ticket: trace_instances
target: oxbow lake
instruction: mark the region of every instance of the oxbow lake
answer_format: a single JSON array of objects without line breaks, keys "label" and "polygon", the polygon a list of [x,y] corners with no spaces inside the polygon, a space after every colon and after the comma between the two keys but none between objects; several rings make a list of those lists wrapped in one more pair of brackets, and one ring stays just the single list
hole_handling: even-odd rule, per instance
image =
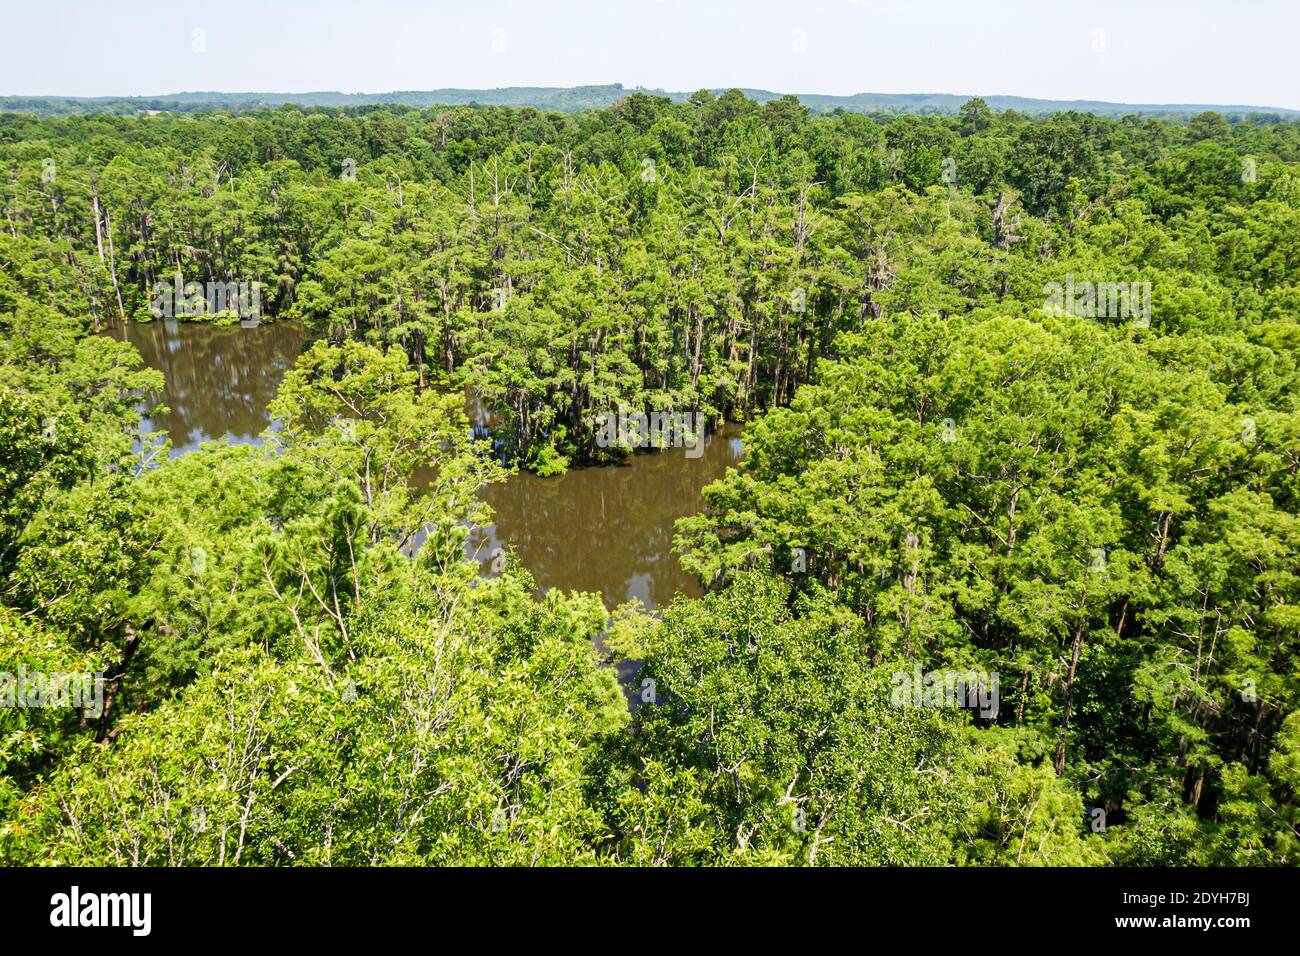
[{"label": "oxbow lake", "polygon": [[[684,448],[634,454],[623,465],[575,468],[561,477],[543,478],[522,471],[501,484],[486,486],[481,493],[494,512],[495,524],[472,531],[469,548],[487,567],[496,548],[512,549],[543,591],[552,588],[600,593],[609,608],[636,596],[651,610],[679,595],[699,596],[699,584],[683,570],[672,549],[673,521],[701,509],[701,489],[740,461],[744,452],[739,427],[729,427],[707,437],[703,455],[689,459]],[[170,410],[142,423],[145,429],[165,431],[171,436],[173,457],[196,449],[202,442],[223,438],[230,442],[258,444],[271,421],[266,408],[307,339],[304,329],[293,323],[265,323],[251,329],[159,320],[115,326],[108,334],[134,343],[148,366],[162,372],[166,380],[162,402]]]}]

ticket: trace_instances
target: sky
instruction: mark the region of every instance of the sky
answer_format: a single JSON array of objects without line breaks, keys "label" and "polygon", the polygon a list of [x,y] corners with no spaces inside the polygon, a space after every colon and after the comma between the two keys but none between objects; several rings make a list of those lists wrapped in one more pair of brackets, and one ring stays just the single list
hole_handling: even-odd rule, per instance
[{"label": "sky", "polygon": [[184,91],[355,92],[619,83],[673,91],[735,86],[793,93],[944,93],[1152,103],[1196,103],[1300,108],[1300,68],[1293,48],[1300,24],[1300,0],[812,0],[789,2],[770,0],[335,0],[0,0],[0,95],[149,95]]}]

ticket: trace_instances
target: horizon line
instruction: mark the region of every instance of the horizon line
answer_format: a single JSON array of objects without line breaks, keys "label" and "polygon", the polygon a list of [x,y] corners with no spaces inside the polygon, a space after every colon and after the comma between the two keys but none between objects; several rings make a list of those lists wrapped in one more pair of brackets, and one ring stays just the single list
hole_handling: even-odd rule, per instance
[{"label": "horizon line", "polygon": [[941,98],[968,101],[973,99],[996,100],[1017,100],[1048,104],[1087,104],[1107,107],[1173,110],[1195,108],[1231,111],[1269,112],[1300,115],[1300,109],[1247,103],[1139,102],[1083,98],[1057,98],[1010,93],[897,92],[864,91],[843,94],[806,91],[794,93],[775,91],[763,87],[735,86],[700,87],[694,90],[669,90],[662,87],[630,86],[615,81],[564,86],[526,85],[516,84],[496,87],[448,86],[388,90],[373,92],[320,89],[294,91],[272,90],[180,90],[168,93],[134,94],[103,93],[89,94],[42,93],[38,94],[8,93],[0,94],[0,100],[34,100],[49,99],[71,101],[121,100],[165,100],[188,96],[274,97],[281,98],[327,95],[351,98],[380,98],[407,95],[425,95],[446,92],[462,94],[526,91],[552,92],[611,89],[669,97],[687,97],[702,90],[714,93],[736,90],[745,93],[839,100],[851,100],[866,97],[913,99]]}]

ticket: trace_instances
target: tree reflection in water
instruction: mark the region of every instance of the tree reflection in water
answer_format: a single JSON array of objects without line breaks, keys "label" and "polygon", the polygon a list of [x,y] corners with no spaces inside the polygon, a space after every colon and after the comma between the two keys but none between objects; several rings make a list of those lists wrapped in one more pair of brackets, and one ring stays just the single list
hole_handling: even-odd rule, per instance
[{"label": "tree reflection in water", "polygon": [[116,323],[109,334],[133,343],[148,366],[164,373],[165,385],[161,401],[169,410],[142,420],[142,430],[166,431],[172,439],[172,457],[196,449],[201,442],[224,437],[234,443],[256,443],[269,422],[267,407],[287,370],[294,364],[305,340],[305,329],[294,323],[270,323],[251,328],[236,326],[219,327],[201,323],[156,321],[148,323],[128,322],[124,328]]},{"label": "tree reflection in water", "polygon": [[[496,524],[472,531],[468,551],[488,566],[496,548],[512,549],[543,591],[552,588],[599,592],[609,608],[637,596],[650,610],[668,603],[676,594],[699,595],[699,584],[682,569],[671,547],[675,519],[698,511],[702,502],[700,490],[738,462],[743,453],[738,426],[708,436],[703,456],[688,459],[683,448],[634,454],[621,465],[575,468],[560,477],[540,478],[525,472],[483,490],[484,498],[494,511]],[[262,324],[252,329],[157,321],[116,327],[111,334],[134,343],[148,365],[163,372],[166,381],[162,401],[170,410],[142,422],[143,429],[166,430],[173,440],[172,456],[194,450],[203,441],[224,437],[233,442],[256,443],[269,422],[267,408],[286,370],[293,365],[305,341],[305,330],[293,323]],[[481,422],[484,414],[472,397],[466,401],[471,420]]]}]

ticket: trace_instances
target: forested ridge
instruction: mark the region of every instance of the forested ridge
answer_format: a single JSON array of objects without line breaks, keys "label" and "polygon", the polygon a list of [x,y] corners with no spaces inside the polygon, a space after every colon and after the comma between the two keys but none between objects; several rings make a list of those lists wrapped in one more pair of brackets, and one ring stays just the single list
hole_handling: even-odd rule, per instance
[{"label": "forested ridge", "polygon": [[[131,116],[143,112],[253,111],[287,105],[308,108],[361,108],[382,105],[395,105],[425,109],[452,106],[496,106],[574,112],[609,108],[635,92],[683,103],[694,94],[611,84],[568,87],[503,87],[488,89],[463,89],[409,90],[384,93],[345,93],[334,91],[299,93],[251,92],[184,92],[154,96],[69,97],[65,96],[0,96],[0,112],[28,113],[43,116],[108,113]],[[1206,111],[1222,112],[1231,122],[1277,122],[1300,111],[1267,107],[1218,104],[1133,104],[1099,101],[1055,100],[1003,95],[987,97],[986,103],[995,110],[1010,109],[1032,114],[1074,110],[1114,116],[1134,114],[1186,119]],[[797,102],[815,112],[954,114],[972,97],[937,93],[860,93],[849,95],[804,94],[796,95]],[[743,95],[760,104],[780,98],[782,94],[760,89],[742,89]],[[727,91],[715,88],[710,94],[720,95]]]},{"label": "forested ridge", "polygon": [[[1067,113],[1035,118],[969,101],[956,116],[813,115],[790,96],[760,104],[735,91],[676,102],[635,92],[608,109],[569,115],[500,107],[320,109],[141,117],[0,115],[0,629],[0,672],[103,672],[103,707],[0,707],[0,862],[26,864],[1295,864],[1300,840],[1298,369],[1300,290],[1300,125],[1202,114],[1186,122]],[[489,520],[477,490],[517,466],[547,475],[628,455],[597,440],[601,414],[620,408],[746,422],[744,464],[707,489],[704,512],[678,522],[677,549],[707,590],[656,613],[536,587],[517,561],[486,577],[465,555],[467,526]],[[302,321],[312,337],[271,407],[279,426],[260,447],[213,444],[170,461],[139,418],[162,384],[131,346],[96,333],[122,321],[155,321],[159,285],[258,283],[261,322]],[[899,681],[920,673],[972,674],[1001,698],[990,712],[899,694]],[[464,388],[492,413],[487,440],[465,420]],[[640,661],[628,698],[609,663]],[[183,317],[232,324],[234,311]]]}]

